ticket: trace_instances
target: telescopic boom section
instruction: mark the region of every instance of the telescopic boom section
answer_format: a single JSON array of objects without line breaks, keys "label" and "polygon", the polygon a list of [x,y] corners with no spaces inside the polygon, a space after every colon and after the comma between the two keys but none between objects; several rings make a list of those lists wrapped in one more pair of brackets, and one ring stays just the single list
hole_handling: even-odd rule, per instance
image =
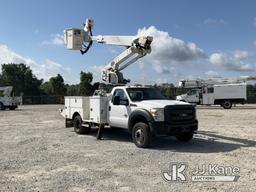
[{"label": "telescopic boom section", "polygon": [[[151,52],[151,44],[153,40],[153,37],[149,36],[101,36],[103,35],[95,36],[92,35],[92,30],[94,22],[88,18],[84,24],[84,29],[71,28],[64,30],[64,40],[67,45],[67,48],[73,50],[81,50],[82,54],[87,52],[90,48],[93,41],[97,42],[111,45],[122,46],[126,48],[123,52],[111,61],[102,71],[102,80],[111,84],[117,85],[118,84],[125,84],[131,80],[124,79],[121,71],[139,59],[145,56]],[[88,45],[85,44],[88,43]]]},{"label": "telescopic boom section", "polygon": [[[133,39],[130,46],[125,46],[128,48],[115,58],[103,69],[102,74],[102,80],[112,84],[125,84],[131,80],[124,79],[122,74],[121,71],[139,59],[145,56],[151,52],[151,47],[150,45],[153,39],[152,37],[148,36],[144,36]],[[118,39],[122,39],[121,35]]]}]

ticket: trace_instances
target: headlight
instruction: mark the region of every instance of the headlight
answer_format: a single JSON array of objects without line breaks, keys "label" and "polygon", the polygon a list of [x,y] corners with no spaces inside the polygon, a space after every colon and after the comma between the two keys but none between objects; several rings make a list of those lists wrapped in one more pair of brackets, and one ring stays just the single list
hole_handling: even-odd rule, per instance
[{"label": "headlight", "polygon": [[156,122],[157,121],[164,121],[164,109],[162,108],[152,108],[151,110],[150,108],[150,113]]},{"label": "headlight", "polygon": [[180,101],[181,100],[182,100],[181,96],[176,96],[176,100]]}]

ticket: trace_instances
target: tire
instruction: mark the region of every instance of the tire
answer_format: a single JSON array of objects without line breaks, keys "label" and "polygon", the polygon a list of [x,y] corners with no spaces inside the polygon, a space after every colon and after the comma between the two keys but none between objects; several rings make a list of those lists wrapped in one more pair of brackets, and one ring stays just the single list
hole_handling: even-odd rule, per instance
[{"label": "tire", "polygon": [[15,110],[16,107],[15,106],[11,106],[10,108],[9,106],[9,110]]},{"label": "tire", "polygon": [[5,110],[5,105],[4,107],[3,103],[0,102],[0,110]]},{"label": "tire", "polygon": [[149,127],[146,123],[139,122],[141,123],[137,123],[133,126],[132,133],[132,138],[135,145],[140,148],[145,148],[149,147],[149,146],[151,142],[151,135]]},{"label": "tire", "polygon": [[232,102],[230,100],[226,100],[222,103],[222,107],[225,109],[231,109],[232,105]]},{"label": "tire", "polygon": [[78,115],[74,118],[73,122],[74,130],[77,134],[89,134],[91,130],[91,129],[90,125],[89,127],[86,127],[82,126],[82,120],[80,116]]},{"label": "tire", "polygon": [[181,141],[182,142],[187,142],[191,140],[192,140],[194,133],[193,132],[189,132],[187,133],[183,133],[179,135],[176,136],[177,140]]}]

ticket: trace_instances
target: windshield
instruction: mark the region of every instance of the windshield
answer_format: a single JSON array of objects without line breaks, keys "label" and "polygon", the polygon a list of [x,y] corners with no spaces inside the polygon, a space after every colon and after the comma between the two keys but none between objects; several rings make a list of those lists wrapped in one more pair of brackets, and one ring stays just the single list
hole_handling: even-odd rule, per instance
[{"label": "windshield", "polygon": [[127,91],[129,96],[132,101],[151,100],[163,100],[168,99],[164,96],[163,96],[159,90],[155,88],[128,88],[126,89]]},{"label": "windshield", "polygon": [[195,95],[199,92],[198,91],[197,89],[195,89],[188,91],[188,93],[186,94],[191,95]]}]

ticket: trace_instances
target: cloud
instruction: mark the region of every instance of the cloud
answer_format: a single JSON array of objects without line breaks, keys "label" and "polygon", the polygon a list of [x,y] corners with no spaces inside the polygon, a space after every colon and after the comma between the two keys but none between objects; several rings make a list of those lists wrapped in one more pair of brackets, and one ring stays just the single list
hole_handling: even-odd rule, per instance
[{"label": "cloud", "polygon": [[43,78],[44,80],[48,80],[49,78],[58,74],[58,73],[62,75],[66,81],[67,82],[75,82],[76,80],[72,75],[69,68],[65,67],[61,64],[55,62],[49,59],[45,59],[45,61],[41,64],[38,63],[32,59],[28,57],[23,56],[15,52],[8,48],[8,46],[0,44],[0,64],[16,63],[14,64],[23,63],[30,67],[33,71],[34,74],[39,78]]},{"label": "cloud", "polygon": [[236,50],[234,54],[234,58],[237,60],[247,59],[245,58],[249,57],[249,55],[250,55],[248,51],[246,51]]},{"label": "cloud", "polygon": [[218,19],[208,18],[204,20],[203,24],[206,25],[216,25],[214,26],[218,25],[222,25],[226,23],[225,22],[223,19]]},{"label": "cloud", "polygon": [[32,68],[37,68],[38,66],[32,59],[28,57],[24,57],[18,54],[11,50],[5,45],[0,44],[0,64],[9,63],[24,63],[31,67]]},{"label": "cloud", "polygon": [[59,34],[53,34],[52,33],[51,38],[50,40],[43,41],[42,44],[45,45],[63,45],[65,44],[64,40],[64,36]]},{"label": "cloud", "polygon": [[90,67],[90,72],[92,72],[93,76],[93,80],[94,82],[101,81],[101,75],[102,71],[105,66],[101,65],[94,65]]},{"label": "cloud", "polygon": [[220,75],[219,74],[219,73],[215,71],[211,70],[210,70],[206,72],[205,71],[205,75],[206,75],[211,78],[219,78],[222,76]]},{"label": "cloud", "polygon": [[242,51],[238,51],[233,54],[234,55],[230,55],[223,53],[213,53],[209,58],[210,63],[211,63],[217,66],[225,69],[231,71],[244,72],[255,71],[255,69],[250,65],[245,63],[242,59],[244,59],[248,57],[247,53]]},{"label": "cloud", "polygon": [[195,43],[189,42],[187,43],[180,39],[170,36],[168,32],[158,30],[156,27],[152,26],[148,27],[150,28],[143,28],[138,30],[138,36],[140,35],[144,35],[153,36],[152,49],[152,53],[147,56],[145,60],[151,62],[153,65],[153,69],[158,73],[169,73],[173,71],[171,67],[175,64],[180,63],[186,63],[194,61],[198,59],[205,58],[206,58],[206,55],[203,50],[198,47]]}]

